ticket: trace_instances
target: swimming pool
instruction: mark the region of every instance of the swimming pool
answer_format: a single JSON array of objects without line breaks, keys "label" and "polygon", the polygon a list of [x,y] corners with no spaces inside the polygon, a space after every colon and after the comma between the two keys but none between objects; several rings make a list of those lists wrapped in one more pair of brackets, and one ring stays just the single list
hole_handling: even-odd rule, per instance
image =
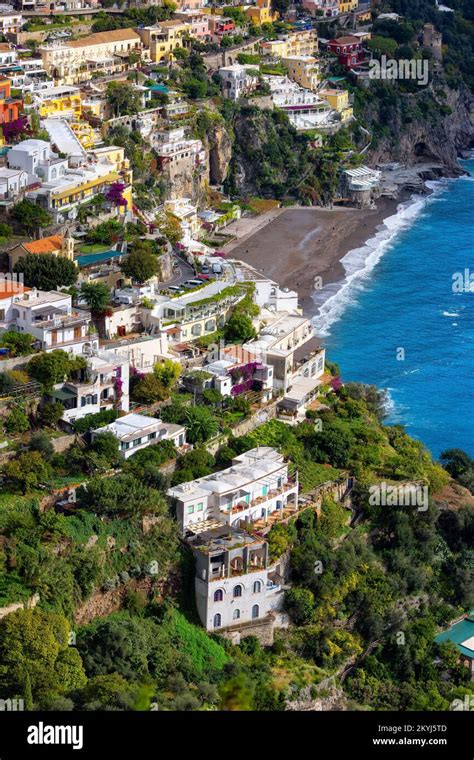
[{"label": "swimming pool", "polygon": [[124,255],[121,251],[113,250],[109,250],[107,251],[90,254],[82,254],[77,256],[75,260],[79,266],[83,267],[98,263],[104,262]]}]

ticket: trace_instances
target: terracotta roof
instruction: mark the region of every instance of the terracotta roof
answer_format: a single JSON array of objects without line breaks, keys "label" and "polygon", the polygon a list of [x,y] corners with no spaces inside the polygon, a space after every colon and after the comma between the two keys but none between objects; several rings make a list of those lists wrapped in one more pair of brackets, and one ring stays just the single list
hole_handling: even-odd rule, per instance
[{"label": "terracotta roof", "polygon": [[128,41],[132,40],[139,43],[141,40],[139,34],[129,27],[128,29],[120,29],[103,32],[95,33],[81,39],[71,41],[67,43],[67,46],[71,48],[78,48],[109,43],[113,42]]},{"label": "terracotta roof", "polygon": [[20,284],[22,283],[14,282],[2,281],[0,284],[0,301],[12,297],[12,296],[22,294],[29,291],[31,289]]},{"label": "terracotta roof", "polygon": [[226,355],[236,359],[240,362],[245,363],[249,363],[255,361],[255,355],[245,349],[240,345],[236,344],[225,347],[223,350]]},{"label": "terracotta roof", "polygon": [[344,36],[339,38],[331,40],[330,40],[329,44],[348,45],[353,44],[360,43],[360,39],[358,37],[352,36]]},{"label": "terracotta roof", "polygon": [[63,239],[62,235],[56,235],[37,240],[29,243],[24,243],[23,246],[28,252],[32,254],[49,253],[60,249]]},{"label": "terracotta roof", "polygon": [[9,43],[0,43],[0,53],[11,52],[12,49]]}]

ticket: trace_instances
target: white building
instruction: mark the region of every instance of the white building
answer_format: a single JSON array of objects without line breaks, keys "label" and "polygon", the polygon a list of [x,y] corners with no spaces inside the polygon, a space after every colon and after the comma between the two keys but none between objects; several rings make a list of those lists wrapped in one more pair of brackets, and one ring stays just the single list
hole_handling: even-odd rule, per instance
[{"label": "white building", "polygon": [[298,494],[298,475],[290,477],[287,464],[282,454],[270,447],[257,447],[233,459],[232,466],[219,472],[169,489],[167,495],[175,504],[177,520],[184,536],[189,530],[195,533],[213,526],[217,523],[240,528],[242,523],[255,523],[262,520],[265,525],[269,517],[275,512],[281,516],[285,509],[296,509]]},{"label": "white building", "polygon": [[67,159],[61,159],[53,153],[50,143],[43,140],[33,139],[27,139],[22,141],[8,151],[7,156],[8,167],[11,169],[23,170],[27,172],[31,182],[40,179],[48,182],[66,174],[68,167],[68,163]]},{"label": "white building", "polygon": [[269,365],[258,362],[247,351],[248,360],[243,360],[223,352],[224,357],[211,362],[202,368],[212,375],[211,387],[219,391],[222,396],[237,396],[241,393],[253,391],[261,393],[261,401],[267,401],[271,399],[273,387],[273,367]]},{"label": "white building", "polygon": [[229,98],[234,101],[243,96],[248,94],[257,88],[258,82],[258,67],[250,65],[243,65],[235,64],[220,68],[218,71],[221,81],[221,85],[224,96]]},{"label": "white building", "polygon": [[23,19],[21,13],[11,8],[11,10],[4,10],[0,11],[0,34],[6,37],[6,36],[16,34],[20,31],[23,23]]},{"label": "white building", "polygon": [[19,169],[17,170],[0,167],[0,200],[8,201],[12,201],[20,196],[23,191],[29,186],[29,176],[26,171]]},{"label": "white building", "polygon": [[264,79],[270,87],[272,101],[275,106],[284,110],[293,126],[300,131],[316,128],[323,130],[337,128],[341,126],[339,117],[336,111],[330,107],[326,101],[310,90],[302,87],[294,81],[285,76],[265,75]]},{"label": "white building", "polygon": [[135,413],[131,413],[117,419],[110,424],[94,431],[93,437],[101,433],[110,432],[118,439],[120,452],[125,459],[129,458],[135,453],[149,446],[164,440],[171,440],[178,450],[186,445],[186,432],[184,426],[168,423],[164,423],[159,419]]},{"label": "white building", "polygon": [[[3,66],[15,63],[17,60],[18,54],[15,48],[14,48],[8,43],[0,43],[0,65]],[[0,17],[1,20],[1,14]]]},{"label": "white building", "polygon": [[60,349],[76,355],[98,348],[98,337],[95,329],[92,325],[89,312],[72,309],[72,300],[70,295],[54,291],[44,292],[34,288],[12,297],[10,306],[0,327],[30,334],[34,336],[40,349],[47,352]]},{"label": "white building", "polygon": [[125,412],[129,412],[129,366],[127,360],[106,351],[99,351],[87,358],[87,368],[76,373],[74,377],[62,383],[58,383],[50,394],[52,400],[61,402],[64,407],[63,420],[72,424],[77,420],[91,414],[95,414],[103,410],[115,409]]},{"label": "white building", "polygon": [[209,631],[217,631],[223,629],[237,630],[243,624],[258,624],[270,620],[271,613],[281,609],[284,594],[278,574],[269,566],[267,542],[242,530],[238,530],[224,526],[216,526],[187,539],[194,555],[196,564],[195,591],[196,605],[202,625]]},{"label": "white building", "polygon": [[149,335],[144,333],[131,338],[123,338],[107,343],[107,351],[114,353],[127,359],[131,368],[143,373],[152,372],[155,365],[165,359],[175,359],[177,358],[168,352],[168,341],[166,332],[164,330],[156,334]]}]

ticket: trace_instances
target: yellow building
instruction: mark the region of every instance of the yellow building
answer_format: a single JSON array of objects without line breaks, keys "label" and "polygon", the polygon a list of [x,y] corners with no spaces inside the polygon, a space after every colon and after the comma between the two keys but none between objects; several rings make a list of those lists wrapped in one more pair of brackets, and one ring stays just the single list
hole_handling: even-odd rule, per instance
[{"label": "yellow building", "polygon": [[338,0],[338,13],[346,13],[351,12],[356,10],[358,6],[358,0]]},{"label": "yellow building", "polygon": [[168,61],[173,60],[176,49],[187,47],[191,44],[189,38],[190,25],[178,20],[169,20],[154,26],[139,28],[138,32],[144,47],[149,48],[151,61],[155,62]]},{"label": "yellow building", "polygon": [[331,89],[320,90],[318,94],[320,97],[327,101],[329,105],[341,115],[341,122],[347,122],[353,118],[353,109],[349,102],[349,94],[347,90]]},{"label": "yellow building", "polygon": [[272,23],[278,20],[279,16],[278,12],[272,12],[271,0],[257,0],[257,5],[245,8],[245,14],[252,24],[260,26],[266,23]]},{"label": "yellow building", "polygon": [[93,129],[88,122],[82,121],[74,122],[69,125],[81,144],[86,150],[90,150],[94,145],[98,139]]},{"label": "yellow building", "polygon": [[33,102],[38,113],[42,118],[56,117],[73,118],[80,119],[82,112],[82,102],[79,88],[71,86],[59,86],[40,90],[33,95]]},{"label": "yellow building", "polygon": [[312,30],[293,32],[276,40],[264,41],[260,43],[260,48],[263,55],[267,55],[279,58],[289,58],[293,56],[312,56],[316,54],[318,50],[318,41],[316,32]]},{"label": "yellow building", "polygon": [[300,86],[316,92],[319,82],[319,67],[316,58],[312,56],[292,56],[281,60],[283,64],[288,70],[288,74],[289,78],[298,83]]},{"label": "yellow building", "polygon": [[139,34],[131,28],[113,30],[91,34],[86,37],[66,42],[53,42],[40,48],[43,67],[50,76],[64,84],[72,84],[90,79],[93,73],[111,74],[127,70],[132,65],[136,65],[136,61],[130,64],[128,60],[131,55],[144,55],[143,47]]}]

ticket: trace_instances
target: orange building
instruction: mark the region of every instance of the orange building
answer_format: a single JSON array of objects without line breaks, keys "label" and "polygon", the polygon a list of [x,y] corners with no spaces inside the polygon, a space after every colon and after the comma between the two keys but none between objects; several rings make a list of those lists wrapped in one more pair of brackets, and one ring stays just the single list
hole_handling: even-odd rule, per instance
[{"label": "orange building", "polygon": [[23,101],[19,98],[11,97],[11,80],[5,77],[0,77],[0,125],[6,123],[10,123],[18,119],[23,106]]}]

